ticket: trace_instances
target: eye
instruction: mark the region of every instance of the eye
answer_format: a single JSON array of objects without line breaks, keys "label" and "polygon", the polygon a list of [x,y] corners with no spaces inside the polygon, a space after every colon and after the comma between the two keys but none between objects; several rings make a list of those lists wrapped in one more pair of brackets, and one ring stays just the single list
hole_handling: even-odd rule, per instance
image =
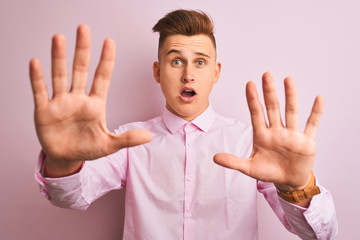
[{"label": "eye", "polygon": [[175,60],[173,60],[172,64],[173,62],[173,65],[177,66],[181,66],[183,64],[181,60],[177,59]]},{"label": "eye", "polygon": [[205,61],[204,60],[200,60],[196,62],[196,65],[200,66],[204,66],[205,65]]}]

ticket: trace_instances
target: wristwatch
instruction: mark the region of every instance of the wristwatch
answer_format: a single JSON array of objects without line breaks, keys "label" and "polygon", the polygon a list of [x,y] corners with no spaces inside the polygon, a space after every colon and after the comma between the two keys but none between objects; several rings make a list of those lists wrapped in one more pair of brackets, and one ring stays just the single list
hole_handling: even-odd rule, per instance
[{"label": "wristwatch", "polygon": [[281,198],[282,198],[287,201],[292,203],[296,203],[309,199],[318,194],[320,194],[320,190],[318,186],[316,186],[315,181],[315,177],[312,171],[311,174],[311,179],[309,183],[304,189],[293,191],[285,191],[277,188],[277,191]]}]

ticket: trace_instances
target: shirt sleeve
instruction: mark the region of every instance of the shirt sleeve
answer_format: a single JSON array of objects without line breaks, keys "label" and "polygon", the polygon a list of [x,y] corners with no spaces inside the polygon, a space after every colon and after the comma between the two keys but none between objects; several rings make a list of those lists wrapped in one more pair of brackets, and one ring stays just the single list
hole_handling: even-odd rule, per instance
[{"label": "shirt sleeve", "polygon": [[338,230],[338,226],[335,209],[332,197],[329,191],[328,191],[323,187],[318,185],[320,188],[321,193],[313,197],[308,208],[304,208],[286,201],[278,195],[274,184],[262,182],[258,181],[258,189],[263,195],[279,219],[286,228],[289,231],[297,235],[302,239],[319,239],[323,240],[334,239]]},{"label": "shirt sleeve", "polygon": [[46,157],[45,153],[41,151],[38,159],[38,163],[35,172],[35,178],[40,186],[40,193],[46,197],[52,204],[59,207],[80,210],[86,210],[91,203],[100,197],[112,190],[119,189],[125,186],[126,181],[127,157],[127,149],[123,149],[113,154],[93,161],[85,161],[80,171],[74,175],[58,178],[51,178],[43,177],[42,170]]}]

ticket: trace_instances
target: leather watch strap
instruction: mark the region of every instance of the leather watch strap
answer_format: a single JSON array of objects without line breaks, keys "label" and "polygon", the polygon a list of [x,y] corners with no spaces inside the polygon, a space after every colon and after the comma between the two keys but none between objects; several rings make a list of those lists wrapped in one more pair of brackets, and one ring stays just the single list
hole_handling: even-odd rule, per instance
[{"label": "leather watch strap", "polygon": [[312,171],[311,173],[311,179],[308,185],[303,189],[290,192],[278,189],[277,190],[278,194],[285,200],[289,202],[294,203],[301,202],[301,201],[309,199],[318,194],[320,194],[320,190],[318,186],[315,185],[315,177]]}]

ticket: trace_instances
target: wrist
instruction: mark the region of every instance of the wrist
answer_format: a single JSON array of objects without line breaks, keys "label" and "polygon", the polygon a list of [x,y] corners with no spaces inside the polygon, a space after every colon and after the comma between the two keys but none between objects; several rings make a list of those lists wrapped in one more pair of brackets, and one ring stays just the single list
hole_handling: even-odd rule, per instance
[{"label": "wrist", "polygon": [[67,176],[72,175],[80,171],[83,163],[83,161],[74,161],[70,162],[51,159],[46,156],[44,162],[43,168],[42,169],[42,173],[44,177],[49,177],[54,178],[63,177]]},{"label": "wrist", "polygon": [[312,177],[313,173],[311,172],[308,177],[307,181],[303,185],[295,186],[291,185],[283,184],[274,183],[275,186],[279,191],[284,192],[291,192],[301,190],[307,187],[311,182]]},{"label": "wrist", "polygon": [[[302,202],[306,200],[309,200],[314,196],[320,193],[320,190],[318,186],[316,186],[315,176],[314,175],[312,171],[311,173],[310,180],[306,186],[300,189],[292,190],[294,189],[287,190],[283,189],[278,186],[276,186],[279,196],[285,200],[292,203],[297,203]],[[285,188],[288,189],[290,188]]]}]

